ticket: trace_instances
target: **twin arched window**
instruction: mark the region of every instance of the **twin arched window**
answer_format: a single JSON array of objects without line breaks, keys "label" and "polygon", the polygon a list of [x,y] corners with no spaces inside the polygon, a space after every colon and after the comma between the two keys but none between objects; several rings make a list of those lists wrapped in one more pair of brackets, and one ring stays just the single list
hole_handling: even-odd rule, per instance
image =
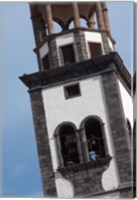
[{"label": "twin arched window", "polygon": [[59,137],[61,145],[61,153],[63,158],[64,164],[64,166],[70,165],[75,163],[79,163],[79,159],[77,147],[77,142],[75,134],[75,130],[73,126],[71,125],[65,125],[61,127],[59,131]]},{"label": "twin arched window", "polygon": [[81,127],[78,131],[75,126],[75,125],[71,123],[67,123],[67,122],[60,125],[56,130],[56,140],[57,150],[59,161],[59,163],[60,167],[72,165],[83,162],[87,162],[91,160],[96,160],[100,158],[102,158],[106,156],[105,145],[104,136],[104,132],[102,126],[103,124],[99,117],[88,117],[81,123]]}]

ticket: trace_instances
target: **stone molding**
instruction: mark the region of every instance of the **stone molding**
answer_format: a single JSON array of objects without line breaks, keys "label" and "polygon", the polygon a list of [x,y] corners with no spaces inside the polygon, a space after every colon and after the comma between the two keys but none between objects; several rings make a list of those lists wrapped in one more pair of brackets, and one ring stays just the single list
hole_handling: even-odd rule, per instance
[{"label": "stone molding", "polygon": [[31,90],[36,90],[45,87],[45,88],[50,87],[72,81],[77,81],[82,79],[107,73],[110,71],[116,71],[117,75],[122,82],[129,93],[131,96],[131,76],[125,67],[122,61],[117,52],[112,52],[107,55],[99,56],[101,57],[94,58],[81,62],[73,64],[66,66],[60,67],[45,71],[43,71],[27,75],[24,75],[20,78],[27,87]]}]

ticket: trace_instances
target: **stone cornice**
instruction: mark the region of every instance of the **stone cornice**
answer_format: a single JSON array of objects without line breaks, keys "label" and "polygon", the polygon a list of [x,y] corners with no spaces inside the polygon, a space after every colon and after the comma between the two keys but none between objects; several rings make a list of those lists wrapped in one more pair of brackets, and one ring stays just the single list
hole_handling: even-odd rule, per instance
[{"label": "stone cornice", "polygon": [[99,56],[101,57],[93,58],[88,60],[73,64],[61,67],[54,68],[46,71],[37,72],[32,74],[26,75],[21,76],[20,78],[25,85],[31,90],[33,90],[37,88],[50,87],[57,85],[58,85],[71,81],[77,80],[77,81],[82,79],[91,77],[103,74],[103,73],[107,73],[113,70],[115,71],[120,79],[123,83],[129,93],[130,93],[131,89],[131,76],[125,67],[120,57],[117,52],[112,52],[107,55]]}]

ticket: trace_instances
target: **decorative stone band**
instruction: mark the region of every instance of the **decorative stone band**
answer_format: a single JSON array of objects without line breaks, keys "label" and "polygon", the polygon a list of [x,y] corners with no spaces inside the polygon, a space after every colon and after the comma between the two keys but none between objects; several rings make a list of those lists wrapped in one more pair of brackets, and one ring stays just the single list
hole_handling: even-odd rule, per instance
[{"label": "decorative stone band", "polygon": [[89,60],[78,63],[72,64],[64,67],[60,67],[45,71],[35,73],[28,75],[26,75],[26,74],[21,77],[20,78],[27,87],[31,90],[35,90],[39,89],[43,87],[46,88],[51,87],[56,85],[60,85],[68,82],[90,77],[99,75],[100,74],[106,73],[109,71],[115,71],[129,93],[131,93],[131,76],[125,67],[119,55],[115,52],[112,52],[107,55],[105,55],[95,58],[89,59]]},{"label": "decorative stone band", "polygon": [[80,171],[78,172],[87,170],[91,169],[94,170],[95,168],[102,167],[107,167],[109,164],[112,158],[110,157],[112,156],[107,155],[106,157],[98,159],[98,160],[86,162],[73,165],[72,165],[65,167],[60,168],[59,166],[58,170],[61,174],[62,173],[63,176],[66,176],[66,178],[69,176],[68,173],[78,173],[76,172]]}]

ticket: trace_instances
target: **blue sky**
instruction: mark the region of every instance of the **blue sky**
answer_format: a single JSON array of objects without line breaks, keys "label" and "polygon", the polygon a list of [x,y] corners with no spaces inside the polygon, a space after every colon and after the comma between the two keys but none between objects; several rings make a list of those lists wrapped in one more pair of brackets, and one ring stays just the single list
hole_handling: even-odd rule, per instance
[{"label": "blue sky", "polygon": [[[3,106],[2,114],[3,124],[2,131],[3,129],[2,140],[2,156],[3,179],[2,181],[3,189],[2,196],[19,197],[38,197],[42,196],[42,189],[36,145],[31,111],[31,107],[28,92],[27,94],[27,89],[18,78],[25,73],[29,74],[38,70],[36,57],[32,49],[35,47],[28,3],[18,2],[20,3],[10,3],[2,2],[2,18],[1,22],[2,28],[2,59],[1,63],[2,67],[2,108]],[[113,38],[117,41],[115,48],[123,59],[126,66],[131,73],[132,70],[132,48],[133,44],[132,29],[133,24],[132,17],[132,12],[133,4],[129,2],[109,2],[108,5],[111,29]]]}]

